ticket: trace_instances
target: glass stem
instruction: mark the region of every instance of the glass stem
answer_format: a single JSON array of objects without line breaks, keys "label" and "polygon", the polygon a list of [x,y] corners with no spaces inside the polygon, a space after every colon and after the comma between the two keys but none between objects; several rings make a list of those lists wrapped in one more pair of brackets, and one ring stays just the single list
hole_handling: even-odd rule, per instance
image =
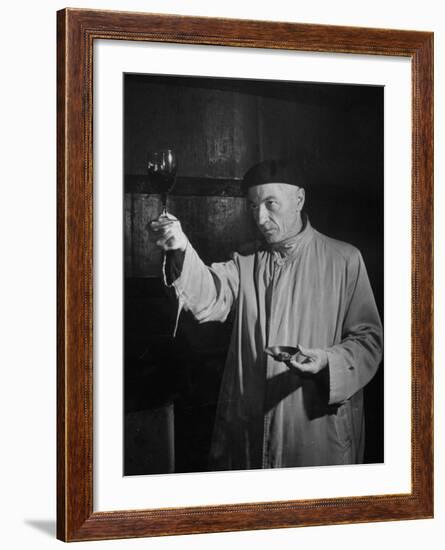
[{"label": "glass stem", "polygon": [[167,193],[163,193],[161,194],[162,208],[162,212],[161,216],[166,216],[167,214],[167,197],[168,197]]}]

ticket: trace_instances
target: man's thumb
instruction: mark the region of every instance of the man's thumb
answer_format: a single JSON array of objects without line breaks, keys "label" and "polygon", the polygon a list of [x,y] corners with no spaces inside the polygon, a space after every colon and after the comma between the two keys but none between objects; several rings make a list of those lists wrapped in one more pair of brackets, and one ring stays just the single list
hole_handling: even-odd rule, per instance
[{"label": "man's thumb", "polygon": [[311,354],[311,350],[300,345],[298,346],[300,351],[303,355],[310,356]]}]

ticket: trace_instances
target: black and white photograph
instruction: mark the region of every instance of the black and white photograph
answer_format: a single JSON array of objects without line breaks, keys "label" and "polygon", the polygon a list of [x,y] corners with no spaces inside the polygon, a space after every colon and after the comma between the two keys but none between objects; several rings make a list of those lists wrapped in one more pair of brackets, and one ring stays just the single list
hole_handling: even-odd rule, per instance
[{"label": "black and white photograph", "polygon": [[124,105],[124,190],[124,373],[124,476],[366,464],[384,463],[384,349],[383,345],[384,263],[384,86],[126,73],[123,77]]}]

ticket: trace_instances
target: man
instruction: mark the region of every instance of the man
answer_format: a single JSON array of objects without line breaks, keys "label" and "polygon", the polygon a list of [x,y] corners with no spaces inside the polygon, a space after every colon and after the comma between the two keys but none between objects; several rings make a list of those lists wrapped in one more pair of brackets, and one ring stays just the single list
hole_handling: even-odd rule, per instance
[{"label": "man", "polygon": [[[375,374],[382,356],[382,331],[380,319],[361,254],[355,247],[323,235],[314,229],[304,212],[306,177],[299,167],[286,162],[266,161],[252,167],[244,177],[243,183],[256,225],[264,238],[263,245],[248,253],[235,253],[230,261],[205,266],[183,232],[179,220],[160,218],[151,224],[159,247],[168,252],[165,268],[165,283],[174,288],[181,308],[189,309],[199,322],[225,321],[230,312],[234,314],[233,330],[220,392],[211,451],[211,469],[241,469],[362,463],[364,454],[363,388]],[[264,352],[271,345],[300,346],[305,360],[278,361]]]}]

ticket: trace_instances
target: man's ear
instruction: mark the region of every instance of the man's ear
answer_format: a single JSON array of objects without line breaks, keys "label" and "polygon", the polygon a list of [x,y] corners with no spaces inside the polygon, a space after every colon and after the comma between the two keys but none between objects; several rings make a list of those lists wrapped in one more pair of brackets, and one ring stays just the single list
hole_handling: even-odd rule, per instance
[{"label": "man's ear", "polygon": [[301,211],[303,208],[305,201],[305,192],[304,188],[297,188],[297,211]]}]

